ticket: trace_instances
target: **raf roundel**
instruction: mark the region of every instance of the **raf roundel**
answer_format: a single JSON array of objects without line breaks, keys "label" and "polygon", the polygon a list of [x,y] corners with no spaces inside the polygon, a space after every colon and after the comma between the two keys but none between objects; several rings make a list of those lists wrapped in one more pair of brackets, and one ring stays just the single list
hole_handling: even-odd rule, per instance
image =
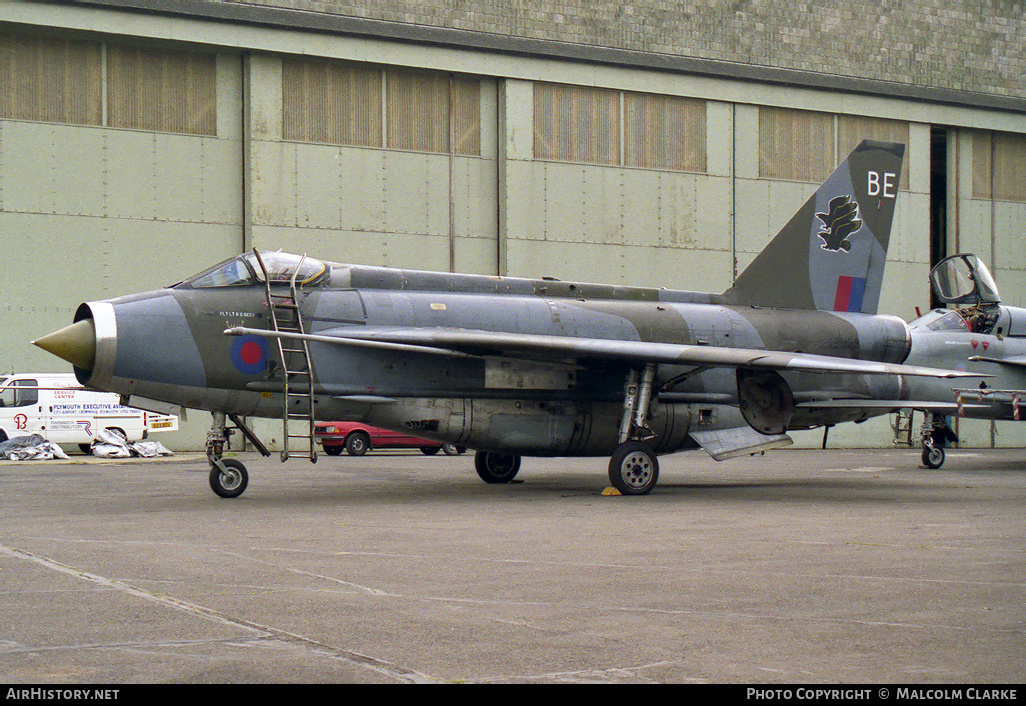
[{"label": "raf roundel", "polygon": [[231,360],[236,369],[247,375],[255,375],[265,371],[267,363],[267,349],[266,340],[256,336],[249,335],[236,338],[232,342],[230,352]]}]

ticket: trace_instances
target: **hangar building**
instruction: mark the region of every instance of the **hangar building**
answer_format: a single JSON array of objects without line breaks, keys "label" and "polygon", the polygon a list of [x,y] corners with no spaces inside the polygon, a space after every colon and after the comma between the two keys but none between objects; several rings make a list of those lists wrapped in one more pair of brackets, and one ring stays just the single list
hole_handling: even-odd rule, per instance
[{"label": "hangar building", "polygon": [[[0,230],[5,244],[0,365],[4,371],[53,370],[56,361],[27,342],[70,322],[77,303],[168,285],[244,250],[282,248],[340,262],[723,291],[836,164],[863,138],[901,141],[908,146],[880,311],[910,319],[931,305],[927,276],[931,263],[952,252],[974,251],[989,264],[1008,303],[1026,306],[1026,42],[1023,5],[1009,0],[821,0],[785,4],[768,0],[640,0],[632,3],[572,0],[449,0],[416,4],[391,0],[92,0],[60,2],[14,0],[0,4]],[[890,444],[887,419],[833,432],[837,444]],[[966,438],[972,445],[1018,443],[1017,429],[977,422]],[[201,443],[210,417],[196,413],[178,444]]]}]

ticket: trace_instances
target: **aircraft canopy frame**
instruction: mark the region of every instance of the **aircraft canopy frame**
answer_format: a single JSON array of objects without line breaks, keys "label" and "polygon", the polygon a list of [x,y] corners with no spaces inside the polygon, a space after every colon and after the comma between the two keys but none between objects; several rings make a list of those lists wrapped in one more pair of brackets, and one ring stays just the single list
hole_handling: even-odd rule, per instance
[{"label": "aircraft canopy frame", "polygon": [[966,253],[951,256],[940,261],[931,271],[930,276],[931,284],[938,299],[947,304],[967,305],[995,304],[1001,302],[997,286],[987,267],[974,254]]},{"label": "aircraft canopy frame", "polygon": [[[256,254],[248,253],[230,258],[185,280],[177,286],[199,289],[203,289],[253,285],[264,282],[263,272],[256,260]],[[303,287],[318,286],[328,279],[328,269],[322,260],[280,252],[261,253],[271,284],[290,284],[295,273],[297,285]]]}]

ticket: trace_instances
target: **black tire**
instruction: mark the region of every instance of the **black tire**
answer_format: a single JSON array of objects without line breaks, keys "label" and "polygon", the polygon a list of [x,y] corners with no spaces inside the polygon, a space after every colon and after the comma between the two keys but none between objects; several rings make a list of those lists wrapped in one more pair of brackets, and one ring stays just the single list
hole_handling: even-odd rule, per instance
[{"label": "black tire", "polygon": [[369,436],[363,432],[354,432],[346,438],[345,445],[346,450],[350,455],[357,456],[361,456],[367,453],[371,445]]},{"label": "black tire", "polygon": [[626,442],[617,448],[610,459],[609,468],[609,481],[623,495],[642,495],[650,493],[658,481],[659,469],[657,457],[650,447],[640,442]]},{"label": "black tire", "polygon": [[330,456],[340,456],[344,450],[344,446],[340,445],[324,445],[323,448],[325,453]]},{"label": "black tire", "polygon": [[940,468],[943,464],[945,459],[945,453],[943,447],[927,444],[923,446],[922,457],[922,462],[927,468],[934,469]]},{"label": "black tire", "polygon": [[425,455],[431,456],[435,455],[439,452],[441,447],[435,446],[420,446],[420,451]]},{"label": "black tire", "polygon": [[515,454],[496,452],[478,451],[475,455],[475,468],[481,479],[490,484],[509,483],[518,473],[521,463],[521,457]]},{"label": "black tire", "polygon": [[216,466],[212,466],[209,478],[210,486],[214,493],[223,498],[232,498],[237,497],[243,493],[248,485],[248,472],[242,463],[233,459],[221,460],[228,473],[223,472]]},{"label": "black tire", "polygon": [[464,453],[465,449],[462,448],[453,444],[446,443],[442,445],[442,449],[446,455],[458,455]]}]

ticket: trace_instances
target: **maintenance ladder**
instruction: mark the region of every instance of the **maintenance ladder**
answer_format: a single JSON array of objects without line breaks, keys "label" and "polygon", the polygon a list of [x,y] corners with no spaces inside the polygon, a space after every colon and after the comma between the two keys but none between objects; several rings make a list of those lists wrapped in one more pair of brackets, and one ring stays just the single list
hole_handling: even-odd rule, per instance
[{"label": "maintenance ladder", "polygon": [[894,438],[891,442],[896,446],[912,447],[914,442],[913,435],[913,409],[904,408],[898,411],[892,418],[891,425],[894,432]]},{"label": "maintenance ladder", "polygon": [[[298,457],[305,457],[316,463],[317,455],[314,435],[315,421],[314,378],[308,343],[305,339],[290,338],[286,339],[279,335],[274,338],[282,368],[283,402],[282,418],[283,424],[283,442],[280,459],[285,462],[290,456],[290,440],[303,439],[308,445],[308,450],[291,453]],[[270,319],[274,332],[281,334],[305,334],[297,289],[297,277],[306,257],[305,252],[292,273],[287,290],[274,291],[271,285],[271,278],[259,250],[253,249],[263,273]],[[292,433],[289,422],[301,422],[306,425],[306,433]]]}]

